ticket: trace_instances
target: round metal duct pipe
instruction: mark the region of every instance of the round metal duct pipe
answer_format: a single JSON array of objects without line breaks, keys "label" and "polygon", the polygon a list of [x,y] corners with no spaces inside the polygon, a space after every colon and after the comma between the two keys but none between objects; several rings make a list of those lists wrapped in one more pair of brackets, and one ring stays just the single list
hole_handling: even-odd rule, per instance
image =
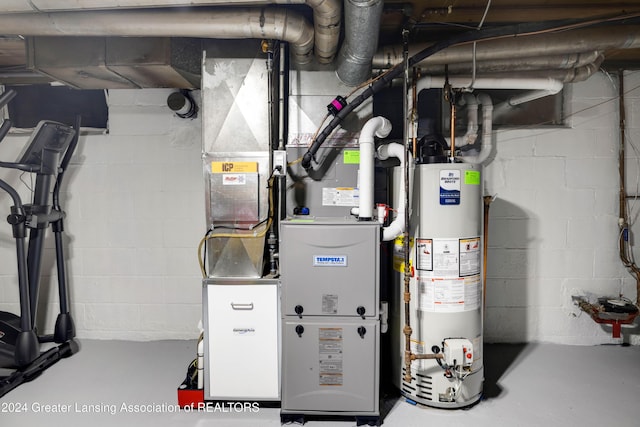
[{"label": "round metal duct pipe", "polygon": [[21,13],[0,15],[0,27],[4,35],[41,36],[97,36],[186,37],[234,39],[252,38],[261,39],[265,38],[282,40],[290,43],[294,61],[300,65],[310,62],[314,44],[314,30],[304,17],[292,11],[275,8],[257,9],[259,8],[245,9],[214,8],[205,10],[199,9],[172,10],[152,9],[41,13]]},{"label": "round metal duct pipe", "polygon": [[384,4],[383,0],[345,0],[345,35],[344,42],[338,55],[336,74],[343,83],[349,86],[355,86],[367,80],[371,76],[372,59],[377,47],[380,21]]},{"label": "round metal duct pipe", "polygon": [[0,13],[23,12],[50,12],[100,10],[112,10],[173,7],[216,6],[232,6],[278,4],[305,4],[313,9],[315,40],[315,54],[319,63],[331,63],[337,53],[340,34],[342,5],[342,0],[55,0],[25,0],[21,2],[16,0],[11,2],[1,2],[0,7]]}]

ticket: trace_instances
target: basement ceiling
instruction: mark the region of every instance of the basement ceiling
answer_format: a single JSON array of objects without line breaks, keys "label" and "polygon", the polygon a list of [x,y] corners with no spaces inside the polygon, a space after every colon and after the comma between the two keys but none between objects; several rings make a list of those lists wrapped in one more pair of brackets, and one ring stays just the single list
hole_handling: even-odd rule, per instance
[{"label": "basement ceiling", "polygon": [[[197,87],[199,83],[198,72],[200,39],[186,39],[158,38],[155,42],[123,43],[112,37],[90,40],[86,37],[55,37],[33,38],[15,34],[3,35],[0,26],[0,84],[24,84],[62,80],[75,87],[73,76],[92,76],[92,88],[128,87],[126,82],[135,82],[131,87]],[[637,32],[640,13],[640,1],[572,0],[419,0],[409,1],[385,0],[379,32],[379,47],[401,44],[403,29],[408,30],[408,44],[433,43],[464,31],[493,28],[510,24],[570,20],[595,21],[598,26],[625,27],[631,32]],[[617,48],[598,52],[605,57],[600,66],[609,69],[640,69],[640,48],[621,49]],[[46,46],[46,58],[59,58],[63,70],[59,74],[37,64],[39,57],[38,46]],[[111,75],[112,69],[104,65],[104,61],[113,58],[130,58],[131,64],[118,62],[117,78]],[[291,5],[287,3],[273,6],[294,9],[312,21],[314,16],[306,5]],[[51,7],[69,4],[68,0],[39,1]],[[104,46],[104,52],[84,44],[90,42],[95,44]],[[606,18],[628,16],[625,20],[606,21]],[[136,51],[137,46],[149,46],[149,52]],[[38,5],[37,1],[23,1],[27,5]],[[93,51],[93,56],[86,58],[86,51]],[[186,3],[208,3],[203,1]],[[222,2],[211,2],[223,6]],[[201,6],[190,6],[195,9]]]},{"label": "basement ceiling", "polygon": [[[609,17],[640,14],[640,0],[621,1],[609,0],[449,0],[416,0],[407,2],[393,0],[386,1],[380,31],[380,44],[400,43],[402,27],[411,29],[411,42],[429,42],[443,39],[460,32],[476,29],[482,22],[482,29],[504,25],[535,22],[569,20],[597,21]],[[633,69],[640,68],[640,49],[613,49],[605,52],[603,67],[614,69],[620,68]],[[600,24],[618,26],[640,22],[635,19]]]}]

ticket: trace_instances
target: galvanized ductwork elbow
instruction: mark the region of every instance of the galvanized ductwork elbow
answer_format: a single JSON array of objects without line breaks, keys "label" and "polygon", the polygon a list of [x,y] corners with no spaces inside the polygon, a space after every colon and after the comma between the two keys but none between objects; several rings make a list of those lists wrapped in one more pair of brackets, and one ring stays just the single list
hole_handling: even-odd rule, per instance
[{"label": "galvanized ductwork elbow", "polygon": [[355,86],[367,80],[371,76],[372,59],[377,49],[380,21],[384,4],[382,0],[345,0],[344,4],[345,16],[345,39],[339,53],[336,73],[341,82],[349,86]]}]

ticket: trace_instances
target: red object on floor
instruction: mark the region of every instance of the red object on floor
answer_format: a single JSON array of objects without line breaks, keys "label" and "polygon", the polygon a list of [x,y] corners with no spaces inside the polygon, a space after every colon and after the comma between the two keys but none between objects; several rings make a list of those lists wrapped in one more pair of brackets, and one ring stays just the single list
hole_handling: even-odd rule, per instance
[{"label": "red object on floor", "polygon": [[204,402],[204,389],[185,389],[180,388],[177,390],[178,400],[178,405],[182,408],[189,407],[193,408],[197,408],[199,404]]}]

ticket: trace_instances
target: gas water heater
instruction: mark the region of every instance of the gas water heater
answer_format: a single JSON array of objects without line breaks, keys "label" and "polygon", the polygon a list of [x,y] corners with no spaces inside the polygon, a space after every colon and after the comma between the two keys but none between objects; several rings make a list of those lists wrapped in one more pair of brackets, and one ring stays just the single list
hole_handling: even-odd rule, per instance
[{"label": "gas water heater", "polygon": [[[482,194],[481,165],[443,162],[416,164],[413,176],[412,207],[409,228],[410,313],[409,317],[411,330],[410,345],[412,355],[427,355],[423,360],[419,356],[409,364],[405,361],[406,352],[404,288],[405,254],[403,237],[394,240],[393,260],[395,301],[390,314],[394,332],[393,373],[395,384],[409,402],[444,408],[457,408],[467,406],[479,400],[482,392],[483,376],[482,346],[483,338],[482,270],[483,266],[482,235]],[[395,170],[394,177],[403,172]],[[408,376],[406,370],[407,366],[411,367]]]}]

